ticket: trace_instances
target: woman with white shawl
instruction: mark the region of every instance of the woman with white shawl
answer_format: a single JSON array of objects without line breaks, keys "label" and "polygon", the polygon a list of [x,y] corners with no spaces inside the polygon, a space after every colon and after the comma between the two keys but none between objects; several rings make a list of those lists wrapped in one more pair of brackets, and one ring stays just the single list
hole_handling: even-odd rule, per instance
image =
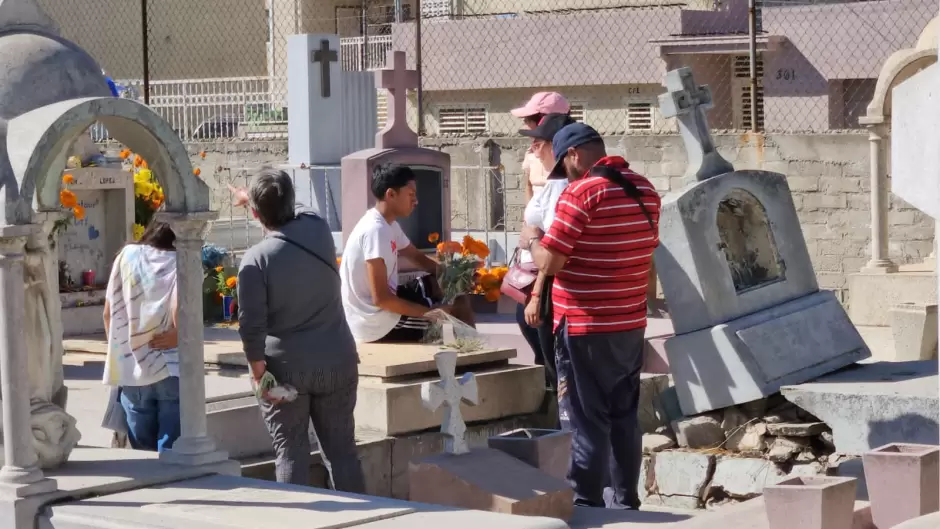
[{"label": "woman with white shawl", "polygon": [[103,383],[116,387],[121,410],[126,418],[127,436],[132,448],[159,452],[170,449],[180,434],[178,337],[176,328],[177,300],[176,236],[168,224],[154,220],[150,223],[137,243],[126,245],[116,257],[109,279],[103,315],[108,347],[103,379]]}]

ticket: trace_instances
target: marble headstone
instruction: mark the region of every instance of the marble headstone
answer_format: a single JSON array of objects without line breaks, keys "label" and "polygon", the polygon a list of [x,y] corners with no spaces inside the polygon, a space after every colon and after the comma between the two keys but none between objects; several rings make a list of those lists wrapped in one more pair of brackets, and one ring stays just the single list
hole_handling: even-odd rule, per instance
[{"label": "marble headstone", "polygon": [[[394,51],[389,56],[388,68],[375,72],[377,85],[388,90],[389,122],[375,137],[376,146],[345,156],[342,161],[342,220],[344,240],[359,220],[375,202],[371,189],[372,173],[380,165],[402,165],[410,167],[416,174],[419,206],[411,216],[400,220],[401,226],[413,244],[419,248],[431,251],[435,246],[427,240],[430,233],[438,233],[442,240],[449,240],[451,215],[450,184],[450,157],[446,152],[418,147],[417,134],[408,127],[406,116],[406,91],[417,88],[418,81],[416,72],[407,68],[404,52]],[[408,267],[406,262],[401,269],[406,272]]]},{"label": "marble headstone", "polygon": [[690,72],[685,69],[667,74],[667,84],[685,94],[666,95],[681,100],[682,113],[672,112],[688,122],[683,135],[691,164],[687,173],[696,175],[697,181],[663,198],[659,229],[660,244],[655,253],[655,262],[676,334],[664,343],[682,411],[686,416],[759,399],[778,391],[782,385],[801,383],[869,357],[870,352],[835,296],[830,291],[820,291],[785,175],[764,171],[737,171],[716,152],[701,111],[709,105],[708,91],[695,85]]}]

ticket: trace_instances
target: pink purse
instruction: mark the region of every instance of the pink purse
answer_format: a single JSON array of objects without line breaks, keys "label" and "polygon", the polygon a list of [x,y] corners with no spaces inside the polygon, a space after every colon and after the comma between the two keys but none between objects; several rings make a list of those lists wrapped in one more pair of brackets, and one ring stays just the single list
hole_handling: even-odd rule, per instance
[{"label": "pink purse", "polygon": [[508,271],[503,279],[500,290],[502,294],[507,296],[518,303],[523,304],[527,303],[539,271],[537,267],[534,263],[523,264],[519,262],[519,255],[520,249],[516,248],[508,266]]}]

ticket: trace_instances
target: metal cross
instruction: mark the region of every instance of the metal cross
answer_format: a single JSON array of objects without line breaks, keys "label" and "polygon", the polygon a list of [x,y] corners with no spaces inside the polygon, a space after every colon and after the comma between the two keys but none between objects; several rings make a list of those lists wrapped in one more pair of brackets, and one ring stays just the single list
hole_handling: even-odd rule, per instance
[{"label": "metal cross", "polygon": [[311,62],[319,63],[321,70],[321,91],[323,99],[331,97],[331,77],[330,75],[331,63],[337,62],[339,58],[337,52],[329,48],[329,41],[323,38],[320,42],[320,48],[312,52]]},{"label": "metal cross", "polygon": [[469,452],[466,436],[466,426],[460,411],[460,405],[463,401],[470,405],[476,405],[478,401],[478,389],[474,374],[465,372],[458,380],[455,376],[457,357],[457,351],[444,351],[435,354],[435,360],[441,380],[434,382],[425,382],[421,387],[421,397],[423,405],[429,410],[434,411],[443,406],[444,414],[441,430],[445,437],[444,452],[452,454],[461,454]]},{"label": "metal cross", "polygon": [[418,88],[420,79],[416,70],[407,70],[406,65],[406,56],[404,51],[393,51],[386,69],[376,71],[376,83],[379,88],[387,89],[390,111],[385,128],[376,135],[376,148],[393,148],[417,146],[417,134],[408,127],[406,113],[407,90]]},{"label": "metal cross", "polygon": [[705,111],[713,107],[712,95],[708,86],[700,86],[695,83],[691,69],[685,67],[667,72],[665,84],[668,92],[659,95],[660,112],[664,118],[677,118],[687,152],[689,165],[686,175],[694,174],[699,181],[735,170],[733,166],[718,153],[714,146],[708,126]]}]

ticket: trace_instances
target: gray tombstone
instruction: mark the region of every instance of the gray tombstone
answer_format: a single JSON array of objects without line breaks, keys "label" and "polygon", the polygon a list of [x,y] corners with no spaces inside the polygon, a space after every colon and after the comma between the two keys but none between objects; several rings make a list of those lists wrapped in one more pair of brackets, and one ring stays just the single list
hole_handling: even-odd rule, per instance
[{"label": "gray tombstone", "polygon": [[680,100],[670,112],[680,117],[690,161],[690,170],[699,180],[663,199],[660,223],[660,245],[655,252],[655,262],[676,334],[664,344],[683,413],[690,415],[759,399],[779,391],[781,386],[802,383],[871,356],[870,352],[833,293],[819,289],[785,175],[763,171],[737,171],[715,151],[703,114],[710,99],[705,88],[697,88],[688,69],[668,73],[667,86],[680,81],[690,95],[666,94],[671,100]]}]

